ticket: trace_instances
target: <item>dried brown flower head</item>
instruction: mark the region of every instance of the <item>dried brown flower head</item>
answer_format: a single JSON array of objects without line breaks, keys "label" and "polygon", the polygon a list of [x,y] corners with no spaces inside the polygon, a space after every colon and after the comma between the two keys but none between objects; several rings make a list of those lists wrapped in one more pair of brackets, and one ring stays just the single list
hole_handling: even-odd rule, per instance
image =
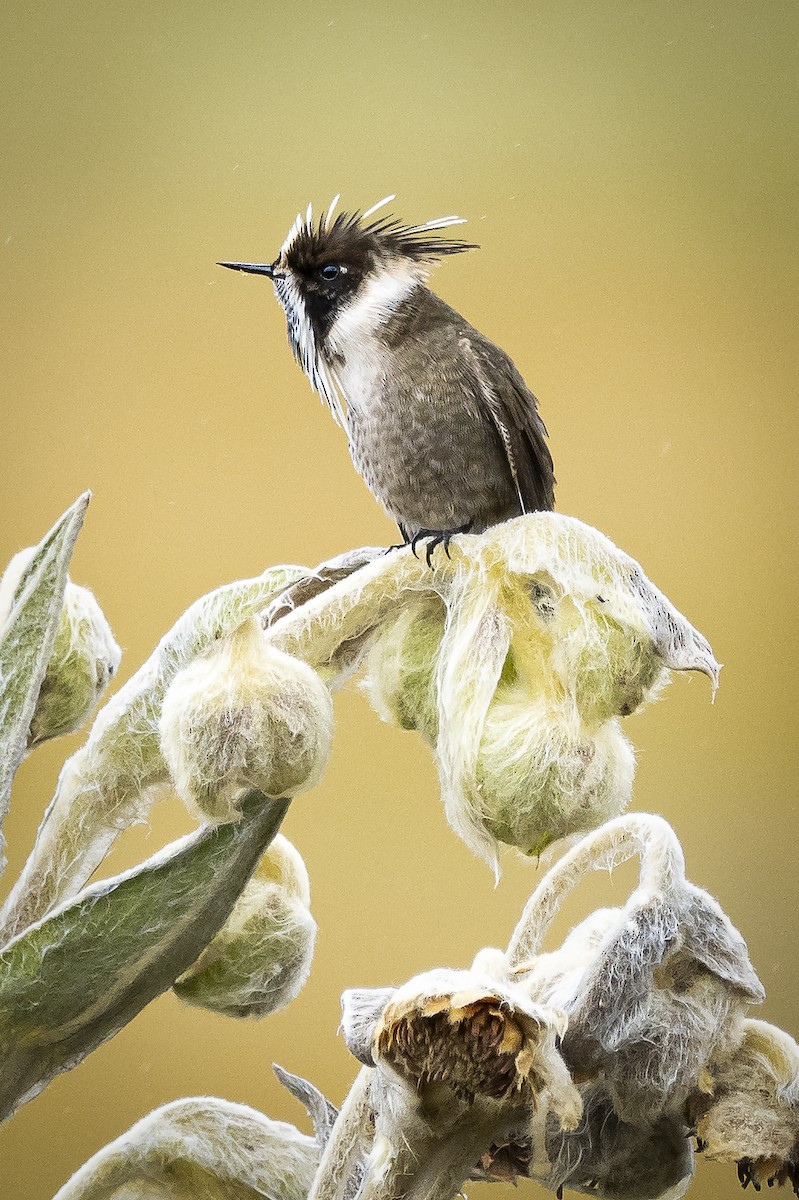
[{"label": "dried brown flower head", "polygon": [[[470,1101],[479,1093],[499,1100],[522,1090],[531,1074],[534,1058],[533,1047],[538,1031],[538,1025],[525,1014],[510,1010],[501,996],[478,988],[448,996],[422,997],[388,1005],[378,1028],[376,1045],[377,1053],[420,1088],[431,1083],[446,1082],[460,1098]],[[530,1083],[534,1092],[541,1082],[534,1072]]]},{"label": "dried brown flower head", "polygon": [[414,978],[397,990],[345,992],[343,1027],[348,1044],[357,1055],[397,1074],[422,1098],[438,1085],[446,1085],[458,1099],[471,1105],[477,1097],[500,1101],[511,1100],[537,1108],[541,1095],[546,1092],[552,1108],[566,1127],[573,1128],[580,1116],[581,1102],[557,1049],[566,1026],[561,1011],[533,1003],[518,986],[492,977],[478,961],[470,971],[434,970]]}]

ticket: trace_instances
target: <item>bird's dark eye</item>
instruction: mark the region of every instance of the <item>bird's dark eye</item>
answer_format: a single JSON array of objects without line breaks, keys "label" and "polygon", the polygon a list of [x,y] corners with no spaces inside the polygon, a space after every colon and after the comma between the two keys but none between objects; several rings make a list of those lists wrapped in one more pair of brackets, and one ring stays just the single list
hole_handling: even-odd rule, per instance
[{"label": "bird's dark eye", "polygon": [[343,269],[340,265],[333,263],[327,263],[320,268],[319,273],[323,279],[330,281],[336,278],[341,274]]}]

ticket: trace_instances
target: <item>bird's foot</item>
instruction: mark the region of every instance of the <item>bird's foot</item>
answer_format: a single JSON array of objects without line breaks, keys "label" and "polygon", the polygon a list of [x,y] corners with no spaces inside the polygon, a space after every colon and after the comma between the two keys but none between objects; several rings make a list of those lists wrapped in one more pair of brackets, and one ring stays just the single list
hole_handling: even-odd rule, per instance
[{"label": "bird's foot", "polygon": [[410,535],[404,526],[398,523],[399,530],[403,538],[403,542],[391,545],[387,547],[384,553],[388,554],[394,551],[402,549],[410,543]]},{"label": "bird's foot", "polygon": [[458,534],[470,532],[474,523],[472,519],[465,524],[455,528],[445,530],[425,529],[418,530],[410,540],[412,552],[418,558],[417,546],[420,542],[425,541],[425,559],[428,567],[432,567],[432,555],[437,546],[443,545],[446,556],[450,558],[449,546],[452,538]]}]

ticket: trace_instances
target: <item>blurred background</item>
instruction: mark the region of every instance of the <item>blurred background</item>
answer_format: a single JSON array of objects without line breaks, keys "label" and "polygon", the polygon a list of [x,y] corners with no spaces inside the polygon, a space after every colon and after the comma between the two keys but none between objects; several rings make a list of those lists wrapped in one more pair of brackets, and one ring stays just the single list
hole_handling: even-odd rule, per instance
[{"label": "blurred background", "polygon": [[[120,678],[127,678],[191,601],[218,585],[283,561],[313,564],[354,545],[391,543],[397,533],[352,470],[345,441],[290,356],[283,318],[267,282],[218,269],[216,259],[271,260],[300,206],[325,204],[340,190],[344,207],[364,207],[396,191],[395,214],[412,222],[458,211],[483,249],[443,264],[432,283],[439,293],[509,352],[539,398],[558,472],[558,508],[597,526],[631,555],[710,641],[725,667],[714,707],[705,678],[676,677],[661,702],[625,723],[639,755],[634,807],[664,814],[684,841],[690,879],[715,893],[746,939],[769,996],[759,1014],[799,1034],[797,915],[796,568],[797,50],[799,7],[779,0],[631,0],[360,4],[322,0],[12,3],[0,16],[3,465],[0,474],[0,558],[36,541],[82,489],[95,492],[71,575],[94,589],[125,652]],[[432,758],[418,737],[381,725],[355,687],[338,696],[336,754],[323,786],[295,801],[283,826],[309,865],[319,937],[312,979],[288,1011],[245,1025],[183,1007],[170,993],[0,1130],[3,1194],[11,1200],[46,1200],[88,1156],[153,1107],[185,1094],[219,1094],[305,1126],[305,1114],[273,1080],[272,1060],[309,1077],[339,1103],[356,1071],[336,1030],[344,987],[396,983],[431,965],[466,965],[481,945],[504,943],[543,868],[508,853],[500,886],[445,826]],[[8,824],[7,891],[28,851],[64,757],[79,737],[45,745],[19,771]],[[177,800],[157,806],[150,826],[126,833],[106,866],[109,873],[134,863],[192,826]],[[636,875],[630,867],[585,885],[559,919],[557,935],[599,903],[623,903]],[[735,1168],[700,1165],[694,1194],[712,1198],[736,1194]]]}]

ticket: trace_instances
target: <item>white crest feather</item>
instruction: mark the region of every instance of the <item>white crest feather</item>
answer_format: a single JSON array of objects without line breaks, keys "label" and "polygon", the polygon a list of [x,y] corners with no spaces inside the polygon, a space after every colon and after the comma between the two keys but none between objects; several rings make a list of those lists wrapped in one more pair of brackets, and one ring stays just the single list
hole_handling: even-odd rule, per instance
[{"label": "white crest feather", "polygon": [[436,218],[415,226],[408,227],[406,232],[415,234],[445,228],[452,226],[466,223],[466,218],[461,218],[455,214],[450,216]]},{"label": "white crest feather", "polygon": [[373,205],[362,214],[360,220],[363,222],[384,206],[392,202],[396,199],[396,194],[390,194]]},{"label": "white crest feather", "polygon": [[302,228],[303,222],[302,215],[298,213],[280,249],[281,256],[286,254]]},{"label": "white crest feather", "polygon": [[329,227],[336,208],[340,200],[340,194],[336,194],[332,199],[324,219],[324,226]]}]

